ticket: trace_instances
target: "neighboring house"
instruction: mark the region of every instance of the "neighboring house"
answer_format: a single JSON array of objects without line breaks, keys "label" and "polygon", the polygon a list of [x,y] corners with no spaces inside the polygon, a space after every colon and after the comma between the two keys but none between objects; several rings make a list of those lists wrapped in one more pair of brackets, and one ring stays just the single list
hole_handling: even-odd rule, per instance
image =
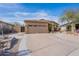
[{"label": "neighboring house", "polygon": [[14,25],[14,29],[17,33],[20,32],[25,32],[25,27],[21,25]]},{"label": "neighboring house", "polygon": [[3,33],[8,34],[6,33],[11,33],[13,31],[14,25],[1,21],[0,22],[0,35],[3,30]]},{"label": "neighboring house", "polygon": [[64,27],[64,31],[77,32],[75,31],[79,30],[79,22],[70,22],[72,23],[67,23],[63,25],[59,26],[61,27],[61,31]]},{"label": "neighboring house", "polygon": [[20,32],[21,32],[21,26],[17,25],[14,24],[14,29],[17,33]]},{"label": "neighboring house", "polygon": [[12,33],[25,32],[25,27],[21,25],[17,24],[11,24],[6,22],[0,21],[0,35],[2,32],[2,30],[4,34]]},{"label": "neighboring house", "polygon": [[[49,32],[48,27],[49,22],[52,26],[56,24],[57,23],[53,21],[43,20],[45,19],[41,19],[39,20],[27,20],[23,21],[25,22],[25,32],[28,33],[48,33]],[[53,30],[55,28],[53,27],[50,29]]]},{"label": "neighboring house", "polygon": [[61,31],[63,32],[67,31],[67,26],[69,25],[66,24],[62,24],[64,25],[60,25]]}]

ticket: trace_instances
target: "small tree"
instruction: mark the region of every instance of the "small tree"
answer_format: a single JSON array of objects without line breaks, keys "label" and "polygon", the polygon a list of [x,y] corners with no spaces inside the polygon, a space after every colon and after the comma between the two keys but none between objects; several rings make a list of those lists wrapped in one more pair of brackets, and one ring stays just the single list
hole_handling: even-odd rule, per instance
[{"label": "small tree", "polygon": [[72,22],[76,20],[75,17],[76,19],[76,14],[74,10],[69,10],[67,11],[63,14],[64,15],[60,17],[60,21],[63,22],[67,22],[68,23]]},{"label": "small tree", "polygon": [[[76,21],[77,16],[75,11],[73,10],[69,10],[65,12],[64,15],[65,16],[60,17],[60,21],[63,22],[71,23],[72,22]],[[71,25],[72,26],[71,29],[72,27],[72,32],[74,32],[75,28],[73,22]]]}]

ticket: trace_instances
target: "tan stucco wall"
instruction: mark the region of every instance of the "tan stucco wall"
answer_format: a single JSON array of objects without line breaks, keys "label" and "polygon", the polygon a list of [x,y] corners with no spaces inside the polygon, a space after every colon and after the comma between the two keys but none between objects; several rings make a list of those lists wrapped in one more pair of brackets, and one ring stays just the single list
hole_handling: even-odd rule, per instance
[{"label": "tan stucco wall", "polygon": [[71,24],[72,28],[71,26],[71,32],[75,32],[75,24]]},{"label": "tan stucco wall", "polygon": [[[28,33],[48,33],[48,23],[46,22],[33,22],[29,21],[31,22],[25,22],[26,26],[25,24],[25,32]],[[28,26],[31,25],[33,26]]]},{"label": "tan stucco wall", "polygon": [[14,30],[17,32],[21,32],[21,27],[17,25],[15,27],[14,25]]}]

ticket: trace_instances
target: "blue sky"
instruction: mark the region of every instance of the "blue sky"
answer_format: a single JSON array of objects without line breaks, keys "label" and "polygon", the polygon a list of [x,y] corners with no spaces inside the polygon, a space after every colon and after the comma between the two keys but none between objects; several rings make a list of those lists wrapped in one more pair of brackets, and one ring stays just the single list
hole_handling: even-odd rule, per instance
[{"label": "blue sky", "polygon": [[43,19],[41,18],[49,20],[58,21],[59,17],[62,16],[63,12],[68,9],[79,9],[79,4],[75,3],[76,4],[72,3],[73,4],[69,3],[38,3],[40,4],[36,3],[37,4],[31,3],[24,3],[26,4],[22,3],[17,3],[15,4],[11,3],[13,4],[9,3],[10,4],[6,3],[8,4],[0,4],[0,20],[6,21],[9,22],[18,22],[23,23],[23,21],[29,19],[27,20],[38,19]]}]

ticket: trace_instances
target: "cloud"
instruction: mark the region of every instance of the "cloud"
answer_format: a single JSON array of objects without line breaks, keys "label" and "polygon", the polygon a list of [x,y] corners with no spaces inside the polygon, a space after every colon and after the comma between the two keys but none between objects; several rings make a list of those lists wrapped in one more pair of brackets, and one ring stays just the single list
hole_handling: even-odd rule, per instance
[{"label": "cloud", "polygon": [[20,5],[22,4],[12,3],[0,3],[0,8],[11,9],[11,8],[16,10],[17,9],[22,9],[24,8]]},{"label": "cloud", "polygon": [[0,6],[2,8],[17,8],[19,6],[17,4],[13,3],[14,4],[6,3],[1,3]]},{"label": "cloud", "polygon": [[19,12],[24,10],[24,7],[21,6],[21,4],[11,3],[1,3],[0,6],[0,14],[4,14],[17,12],[19,11]]},{"label": "cloud", "polygon": [[44,11],[39,11],[35,12],[31,12],[33,13],[29,12],[19,12],[13,13],[14,17],[6,17],[4,18],[2,17],[5,21],[10,22],[18,22],[22,24],[24,23],[24,20],[36,20],[43,19],[50,20],[58,22],[59,17],[51,15],[48,13]]},{"label": "cloud", "polygon": [[29,12],[18,12],[14,14],[18,17],[23,17],[27,19],[41,19],[42,18],[50,20],[54,20],[58,18],[57,16],[50,15],[50,14],[44,11],[39,11],[35,12],[31,12],[33,13]]},{"label": "cloud", "polygon": [[40,12],[37,8],[36,12],[27,12],[23,10],[27,10],[29,8],[25,8],[19,4],[0,4],[0,18],[4,20],[2,21],[13,22],[21,22],[19,23],[23,24],[24,20],[36,20],[43,19],[50,20],[58,22],[59,17],[55,16],[44,10],[40,10]]}]

